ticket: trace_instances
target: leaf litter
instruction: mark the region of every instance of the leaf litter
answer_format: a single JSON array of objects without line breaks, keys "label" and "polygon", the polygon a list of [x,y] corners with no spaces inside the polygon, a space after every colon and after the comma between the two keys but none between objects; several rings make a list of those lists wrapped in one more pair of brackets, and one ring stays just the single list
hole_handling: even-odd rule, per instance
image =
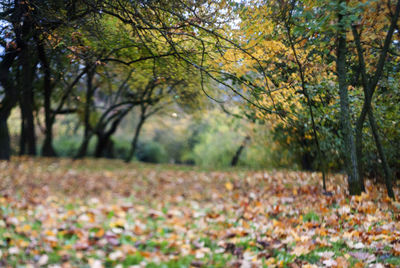
[{"label": "leaf litter", "polygon": [[318,173],[286,171],[275,171],[261,172],[237,170],[227,171],[207,171],[167,165],[124,164],[120,161],[102,160],[86,160],[14,158],[12,162],[0,162],[0,266],[11,267],[19,266],[32,267],[44,266],[59,267],[249,267],[400,267],[400,204],[388,199],[382,187],[367,181],[367,193],[353,198],[346,194],[346,183],[341,175],[332,175],[329,182],[331,195],[322,193]]}]

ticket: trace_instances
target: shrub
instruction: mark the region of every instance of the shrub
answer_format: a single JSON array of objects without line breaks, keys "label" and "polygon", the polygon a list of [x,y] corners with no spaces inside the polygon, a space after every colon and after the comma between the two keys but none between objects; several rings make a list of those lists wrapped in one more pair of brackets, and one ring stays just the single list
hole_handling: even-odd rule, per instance
[{"label": "shrub", "polygon": [[144,162],[155,163],[163,163],[167,162],[168,158],[168,157],[167,153],[165,149],[160,143],[153,141],[148,141],[143,143],[139,143],[138,149],[136,155],[137,159]]},{"label": "shrub", "polygon": [[127,140],[118,138],[113,138],[113,153],[115,158],[122,159],[126,159],[126,157],[127,157],[131,147],[131,142]]},{"label": "shrub", "polygon": [[[55,149],[59,157],[72,157],[76,156],[77,153],[82,142],[82,137],[80,136],[60,136],[55,139],[53,143]],[[93,137],[90,141],[88,148],[88,156],[93,156],[93,154],[97,139]]]}]

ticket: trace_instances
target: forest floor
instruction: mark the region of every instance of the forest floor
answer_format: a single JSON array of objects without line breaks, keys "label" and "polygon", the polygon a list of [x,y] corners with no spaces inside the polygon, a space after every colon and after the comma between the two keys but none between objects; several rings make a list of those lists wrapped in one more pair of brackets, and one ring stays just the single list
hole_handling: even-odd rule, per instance
[{"label": "forest floor", "polygon": [[341,175],[329,176],[328,187],[332,195],[323,195],[320,185],[320,177],[315,173],[284,171],[255,172],[236,169],[229,171],[204,171],[187,167],[164,165],[153,165],[106,160],[86,160],[14,158],[11,162],[0,162],[0,267],[37,266],[61,267],[176,267],[377,267],[400,267],[400,204],[388,199],[383,188],[373,186],[371,182],[367,182],[367,194],[357,197],[346,196],[346,183]]}]

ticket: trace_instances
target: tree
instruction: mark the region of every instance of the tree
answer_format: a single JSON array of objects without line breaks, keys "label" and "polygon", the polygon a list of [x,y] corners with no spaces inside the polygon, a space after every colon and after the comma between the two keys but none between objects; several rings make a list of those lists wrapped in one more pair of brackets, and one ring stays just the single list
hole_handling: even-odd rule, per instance
[{"label": "tree", "polygon": [[[37,68],[40,60],[42,72],[44,72],[43,81],[47,118],[49,118],[49,103],[52,87],[51,83],[50,64],[49,59],[46,54],[44,38],[52,33],[56,29],[69,23],[84,17],[92,11],[84,4],[80,1],[75,1],[71,3],[56,1],[10,1],[3,1],[1,5],[2,37],[2,44],[5,54],[3,58],[3,65],[4,75],[1,82],[4,92],[7,97],[3,99],[4,105],[4,112],[2,112],[2,130],[1,143],[4,144],[4,150],[1,157],[3,159],[9,159],[9,138],[7,132],[6,122],[11,110],[19,101],[21,109],[22,122],[21,131],[20,149],[21,153],[36,154],[36,139],[34,125],[34,117],[33,113],[35,106],[34,96],[35,94],[34,90],[35,80],[39,77]],[[46,119],[47,125],[52,120]],[[16,81],[14,85],[10,81]],[[47,140],[45,144],[49,144]]]},{"label": "tree", "polygon": [[344,142],[344,155],[346,158],[346,164],[348,179],[349,189],[350,195],[360,195],[362,190],[357,166],[357,157],[355,144],[353,130],[350,119],[350,112],[348,92],[346,57],[347,52],[346,45],[346,37],[347,27],[345,18],[346,10],[346,2],[341,0],[338,3],[337,15],[338,13],[338,29],[337,62],[336,64],[339,87],[340,102],[341,108],[341,122],[343,130]]},{"label": "tree", "polygon": [[362,130],[367,114],[368,116],[369,122],[373,135],[377,149],[381,159],[384,172],[386,188],[387,188],[388,194],[391,198],[395,198],[392,183],[392,176],[381,141],[378,131],[378,127],[373,113],[373,109],[371,105],[373,96],[379,81],[381,78],[387,56],[392,40],[393,35],[396,27],[400,12],[400,1],[397,1],[394,13],[391,16],[390,23],[383,46],[380,53],[374,74],[368,74],[366,64],[364,58],[364,50],[362,46],[360,34],[355,24],[352,25],[352,32],[355,41],[362,84],[364,95],[364,101],[361,112],[356,123],[356,139],[359,175],[359,176],[363,176],[362,171],[362,163],[361,159],[362,155]]}]

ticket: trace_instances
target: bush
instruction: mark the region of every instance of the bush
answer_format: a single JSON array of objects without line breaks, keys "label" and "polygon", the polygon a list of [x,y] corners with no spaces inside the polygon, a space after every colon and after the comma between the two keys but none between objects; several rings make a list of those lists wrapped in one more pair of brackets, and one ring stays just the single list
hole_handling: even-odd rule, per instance
[{"label": "bush", "polygon": [[58,155],[58,156],[63,157],[72,157],[76,155],[82,140],[80,137],[76,136],[61,136],[57,138],[56,138],[53,143],[54,144],[54,148]]},{"label": "bush", "polygon": [[144,162],[155,163],[163,163],[167,162],[168,158],[168,157],[167,153],[165,149],[160,143],[153,141],[147,141],[149,142],[139,143],[138,149],[136,155],[137,159]]},{"label": "bush", "polygon": [[122,159],[126,159],[127,155],[128,156],[131,146],[131,142],[127,140],[116,138],[114,138],[112,139],[113,143],[113,153],[115,158]]},{"label": "bush", "polygon": [[159,130],[155,130],[155,136],[153,139],[153,141],[161,145],[165,149],[167,157],[167,162],[174,163],[182,163],[182,158],[187,142],[187,138],[181,133],[177,131]]},{"label": "bush", "polygon": [[[56,153],[61,157],[75,157],[77,153],[82,142],[82,137],[80,136],[60,136],[55,139],[53,143]],[[88,156],[93,156],[93,154],[97,140],[96,138],[92,138],[90,141],[88,148]]]},{"label": "bush", "polygon": [[193,137],[190,143],[194,143],[191,152],[185,155],[185,160],[193,160],[198,165],[205,167],[218,168],[230,166],[233,157],[241,144],[247,130],[240,120],[237,120],[216,110],[209,113],[206,118],[202,120],[202,122],[195,124],[201,126],[194,128]]},{"label": "bush", "polygon": [[[75,136],[63,136],[57,137],[54,141],[54,147],[59,157],[75,157],[77,153],[82,142],[82,137],[77,135]],[[130,142],[126,140],[113,138],[113,152],[114,158],[122,159],[126,158],[130,149]],[[94,136],[90,141],[88,148],[88,152],[87,156],[94,156],[95,147],[98,139]]]},{"label": "bush", "polygon": [[208,167],[226,167],[230,166],[233,157],[237,149],[240,145],[241,141],[240,137],[236,132],[230,131],[229,127],[225,125],[226,126],[219,126],[215,129],[211,129],[204,133],[202,133],[200,141],[194,148],[193,152],[195,161],[197,165]]}]

